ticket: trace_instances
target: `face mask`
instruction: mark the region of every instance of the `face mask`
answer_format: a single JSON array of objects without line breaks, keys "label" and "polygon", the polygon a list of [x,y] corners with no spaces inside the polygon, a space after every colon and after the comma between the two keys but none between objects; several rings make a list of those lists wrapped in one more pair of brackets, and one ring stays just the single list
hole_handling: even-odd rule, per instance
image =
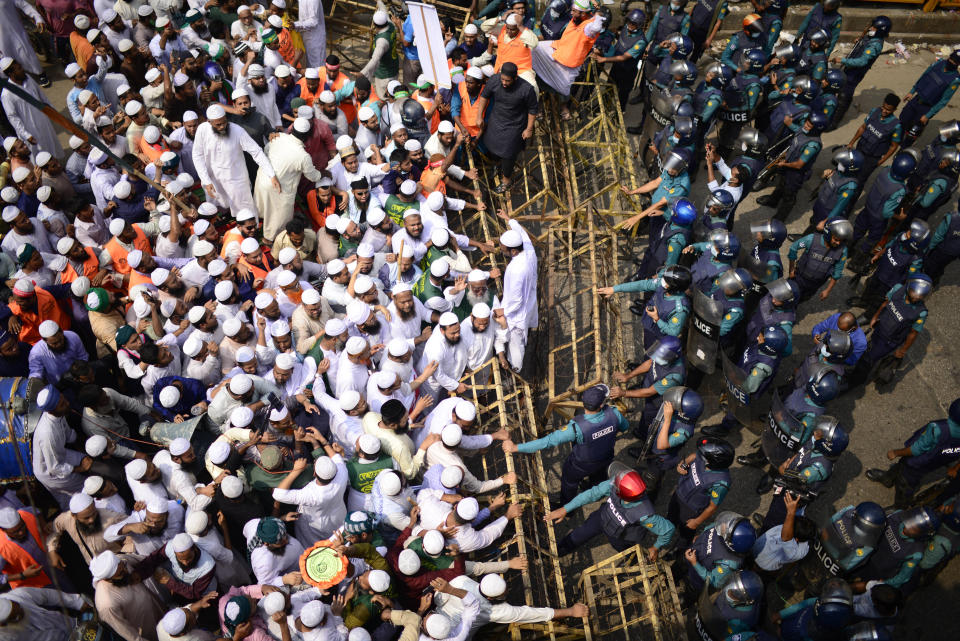
[{"label": "face mask", "polygon": [[655,357],[651,360],[653,360],[655,364],[660,366],[664,366],[668,365],[670,361],[664,358],[660,357]]},{"label": "face mask", "polygon": [[820,349],[820,355],[825,358],[829,357],[830,355],[826,345],[822,345]]},{"label": "face mask", "polygon": [[681,5],[677,3],[670,3],[670,9],[675,12],[680,10],[681,9]]},{"label": "face mask", "polygon": [[711,246],[710,250],[711,252],[712,257],[716,258],[718,255],[718,250],[715,246]]},{"label": "face mask", "polygon": [[845,164],[841,163],[839,163],[838,166],[838,171],[840,172],[844,172],[846,171],[846,167]]},{"label": "face mask", "polygon": [[741,144],[741,152],[747,152],[748,147],[746,142],[742,143]]},{"label": "face mask", "polygon": [[661,278],[660,281],[660,286],[665,290],[669,289],[666,281],[665,278]]},{"label": "face mask", "polygon": [[868,32],[868,37],[875,37],[876,35],[876,30],[874,29],[870,29]]}]

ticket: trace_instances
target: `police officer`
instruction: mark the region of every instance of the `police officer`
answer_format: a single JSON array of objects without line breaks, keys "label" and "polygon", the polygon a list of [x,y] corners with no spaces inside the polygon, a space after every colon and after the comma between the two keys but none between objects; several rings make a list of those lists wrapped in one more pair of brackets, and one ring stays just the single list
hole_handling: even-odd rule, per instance
[{"label": "police officer", "polygon": [[695,252],[700,252],[700,256],[691,268],[693,286],[708,295],[715,290],[717,285],[716,280],[718,276],[731,268],[737,259],[741,248],[741,244],[738,238],[732,233],[725,230],[719,230],[712,233],[710,239],[706,241],[689,245],[683,250],[683,254],[691,254]]},{"label": "police officer", "polygon": [[640,276],[647,277],[655,273],[661,268],[676,265],[692,236],[692,225],[696,218],[695,206],[683,197],[671,203],[666,214],[651,221],[650,230],[650,243],[645,253],[637,272]]},{"label": "police officer", "polygon": [[757,539],[756,530],[744,516],[732,511],[719,512],[714,522],[696,537],[684,555],[689,564],[687,576],[689,585],[695,593],[699,593],[705,584],[709,584],[711,588],[721,588],[739,570]]},{"label": "police officer", "polygon": [[752,190],[756,179],[766,163],[766,156],[768,144],[768,140],[764,134],[752,127],[745,127],[738,135],[736,142],[738,148],[737,153],[741,154],[733,159],[729,164],[730,168],[744,166],[748,168],[748,175],[741,174],[740,178],[743,188],[740,201],[741,203]]},{"label": "police officer", "polygon": [[781,33],[783,22],[783,18],[789,5],[789,0],[767,0],[761,12],[761,22],[763,26],[764,40],[763,50],[768,56],[772,53]]},{"label": "police officer", "polygon": [[838,375],[843,376],[845,361],[853,351],[852,340],[848,333],[838,329],[827,331],[815,341],[814,347],[794,373],[791,386],[786,385],[780,389],[792,391],[804,385],[814,371],[822,365],[830,366]]},{"label": "police officer", "polygon": [[[681,148],[686,149],[692,157],[695,153],[697,135],[695,122],[690,116],[674,116],[673,122],[656,133],[646,151],[653,157],[650,163],[644,163],[649,167],[648,174],[655,174],[660,172],[660,158],[667,158],[674,149]],[[685,62],[676,64],[690,64]]]},{"label": "police officer", "polygon": [[865,309],[860,320],[865,324],[871,319],[885,299],[885,295],[894,287],[904,282],[909,277],[922,272],[923,255],[930,242],[931,233],[928,225],[925,221],[917,219],[911,222],[908,230],[893,239],[878,253],[870,261],[877,266],[875,271],[867,280],[863,291],[856,301],[847,300],[848,307],[857,304]]},{"label": "police officer", "polygon": [[641,9],[633,9],[627,14],[625,23],[616,40],[604,54],[593,56],[597,63],[612,63],[609,74],[609,79],[617,88],[621,110],[625,110],[630,93],[635,83],[637,72],[637,62],[647,47],[647,42],[644,38],[643,26],[646,21],[646,14]]},{"label": "police officer", "polygon": [[665,90],[669,89],[673,77],[672,68],[675,63],[685,61],[692,54],[693,42],[688,36],[676,33],[662,42],[653,44],[651,55],[660,60],[652,75],[651,80],[655,87]]},{"label": "police officer", "polygon": [[819,596],[807,599],[785,608],[774,614],[773,621],[779,625],[780,639],[784,641],[826,641],[837,637],[853,616],[853,593],[850,586],[842,579],[829,579],[821,589]]},{"label": "police officer", "polygon": [[845,82],[835,116],[834,122],[839,123],[843,118],[852,101],[855,91],[882,51],[884,39],[888,36],[892,27],[892,22],[887,16],[881,15],[875,17],[866,33],[857,40],[849,54],[845,57],[836,57],[832,59],[833,64],[841,64],[845,75]]},{"label": "police officer", "polygon": [[701,143],[713,124],[723,101],[723,91],[734,78],[735,72],[725,65],[713,61],[707,67],[704,79],[696,88],[692,96],[692,102],[694,109],[694,116],[696,120]]},{"label": "police officer", "polygon": [[615,373],[614,378],[622,384],[642,374],[643,378],[639,388],[625,390],[619,387],[612,388],[610,395],[610,399],[625,398],[644,398],[645,402],[641,417],[632,435],[644,441],[648,435],[647,431],[660,409],[663,395],[671,388],[683,384],[686,377],[686,370],[679,338],[672,336],[664,336],[651,346],[646,352],[647,359],[631,372],[625,373]]},{"label": "police officer", "polygon": [[765,129],[769,122],[769,114],[790,91],[793,85],[793,79],[797,74],[796,65],[800,52],[799,46],[793,44],[785,44],[775,49],[764,70],[769,73],[769,84],[765,86],[766,96],[766,106],[758,116],[757,121]]},{"label": "police officer", "polygon": [[945,148],[941,151],[939,161],[934,168],[921,176],[919,164],[917,169],[908,181],[908,190],[913,177],[924,181],[917,188],[908,208],[905,212],[906,220],[912,220],[917,219],[927,221],[942,205],[946,204],[957,190],[957,181],[960,174],[960,151],[954,148]]},{"label": "police officer", "polygon": [[540,34],[544,40],[560,40],[564,29],[571,17],[571,12],[572,0],[552,0],[548,6],[541,19],[539,30]]},{"label": "police officer", "polygon": [[[734,381],[725,365],[725,372],[728,392],[735,397],[728,401],[732,404],[738,403],[745,406],[754,405],[773,381],[787,346],[787,334],[781,326],[772,325],[767,327],[752,340],[733,363],[740,372]],[[728,410],[721,423],[703,427],[702,434],[709,436],[725,436],[740,422],[732,410]]]},{"label": "police officer", "polygon": [[408,132],[409,137],[420,142],[421,146],[425,145],[431,134],[427,120],[426,120],[424,107],[417,101],[413,99],[406,99],[400,109],[401,122]]},{"label": "police officer", "polygon": [[792,330],[796,315],[796,307],[799,301],[800,288],[793,280],[782,278],[767,284],[767,293],[760,301],[756,309],[747,324],[745,334],[745,344],[750,341],[766,328],[772,326],[778,326],[783,329],[787,337],[787,344],[782,355],[789,356],[792,352]]},{"label": "police officer", "polygon": [[891,93],[886,95],[880,107],[872,109],[847,146],[851,148],[855,148],[863,154],[864,158],[863,165],[858,175],[858,181],[861,189],[866,184],[867,180],[877,166],[884,164],[888,158],[894,154],[899,147],[902,140],[903,129],[900,121],[894,114],[900,102],[899,97]]},{"label": "police officer", "polygon": [[790,238],[794,240],[822,228],[821,222],[842,218],[846,219],[848,210],[854,201],[858,192],[857,176],[863,165],[864,159],[862,153],[855,149],[844,148],[835,152],[831,160],[836,168],[823,171],[824,180],[818,189],[816,199],[813,206],[810,222],[802,234]]},{"label": "police officer", "polygon": [[[764,82],[761,78],[767,59],[766,54],[760,49],[746,49],[740,54],[738,70],[734,78],[723,91],[723,106],[718,115],[721,125],[718,134],[718,145],[721,150],[721,155],[726,156],[733,150],[742,130],[753,119],[763,91]],[[767,143],[763,140],[764,152]]]},{"label": "police officer", "polygon": [[829,40],[829,34],[823,29],[818,29],[812,33],[806,42],[806,46],[801,48],[795,67],[797,73],[807,75],[819,86],[819,82],[824,78],[827,71],[827,55],[825,48]]},{"label": "police officer", "polygon": [[867,562],[856,571],[857,580],[852,583],[862,591],[870,580],[881,581],[892,587],[899,588],[908,582],[914,573],[921,558],[927,542],[937,529],[940,521],[932,508],[923,506],[907,510],[897,510],[888,514],[884,528],[876,549]]},{"label": "police officer", "polygon": [[821,81],[821,91],[811,104],[811,110],[819,111],[828,117],[830,121],[830,130],[836,126],[835,114],[846,79],[842,71],[838,69],[828,69],[825,75]]},{"label": "police officer", "polygon": [[859,241],[854,245],[851,269],[861,271],[890,225],[891,218],[898,212],[906,192],[906,181],[916,168],[916,157],[907,151],[900,151],[894,158],[891,166],[882,168],[867,193],[864,206],[855,219],[853,229],[854,236]]},{"label": "police officer", "polygon": [[677,464],[676,469],[680,476],[668,507],[667,518],[678,527],[678,544],[686,546],[702,524],[711,520],[724,500],[730,487],[731,478],[728,469],[733,462],[735,452],[733,446],[725,440],[715,437],[702,437],[697,440],[697,449]]},{"label": "police officer", "polygon": [[[687,36],[690,26],[690,17],[684,10],[688,0],[670,0],[670,2],[662,4],[652,18],[645,35],[646,41],[652,45],[661,43],[668,39],[671,34],[678,33]],[[651,53],[648,59],[655,68],[660,62],[660,58]]]},{"label": "police officer", "polygon": [[840,34],[842,23],[842,17],[839,13],[840,0],[825,0],[815,5],[807,14],[797,32],[797,38],[802,48],[815,32],[825,30],[829,35],[829,43],[826,49],[827,56],[833,51]]},{"label": "police officer", "polygon": [[[736,572],[720,591],[712,592],[706,591],[701,594],[693,622],[693,627],[703,641],[722,641],[736,635],[752,631],[760,622],[764,585],[760,577],[752,571],[741,570]],[[688,634],[689,639],[698,638],[694,634]]]},{"label": "police officer", "polygon": [[732,70],[737,71],[740,65],[741,55],[749,49],[764,49],[763,27],[761,16],[755,13],[750,13],[742,19],[742,29],[731,36],[725,49],[721,55],[721,62]]},{"label": "police officer", "polygon": [[[742,260],[740,264],[750,272],[754,282],[752,293],[747,294],[745,304],[748,314],[752,314],[755,305],[766,292],[764,285],[783,277],[783,265],[779,249],[787,237],[787,229],[783,222],[775,219],[768,219],[751,224],[750,231],[755,241],[753,246]],[[755,300],[749,301],[753,296]]]},{"label": "police officer", "polygon": [[[635,195],[652,192],[650,206],[642,212],[623,221],[623,228],[628,229],[646,217],[651,217],[649,234],[652,239],[657,236],[669,215],[664,212],[670,203],[688,197],[691,183],[688,170],[693,158],[687,149],[681,147],[673,150],[668,157],[662,159],[662,170],[659,176],[649,181],[641,187],[631,190],[624,186],[620,188],[626,195]],[[689,224],[696,218],[694,207],[694,215]]]},{"label": "police officer", "polygon": [[647,558],[651,561],[655,560],[664,548],[668,547],[675,538],[676,528],[670,521],[656,514],[653,503],[646,494],[646,486],[640,473],[618,462],[613,462],[608,471],[608,479],[578,495],[567,504],[549,513],[547,519],[556,523],[562,521],[568,514],[582,506],[606,498],[600,508],[591,513],[587,520],[564,537],[558,545],[558,555],[564,556],[583,546],[594,537],[602,533],[617,551],[622,551],[638,543],[647,548]]},{"label": "police officer", "polygon": [[934,284],[938,284],[946,267],[960,256],[960,214],[952,212],[945,215],[937,227],[923,262],[923,270],[932,280]]},{"label": "police officer", "polygon": [[609,296],[618,293],[633,292],[654,293],[653,297],[644,307],[642,323],[646,349],[664,336],[679,337],[686,326],[686,321],[690,311],[690,305],[686,293],[691,283],[690,270],[686,267],[674,265],[661,270],[658,278],[623,283],[610,287],[598,288],[598,295]]},{"label": "police officer", "polygon": [[[719,321],[714,325],[719,326],[715,336],[692,324],[688,336],[687,350],[689,363],[693,366],[688,376],[687,383],[690,387],[697,388],[705,374],[714,373],[716,361],[721,351],[727,354],[734,353],[740,334],[740,326],[744,317],[744,293],[752,288],[752,280],[748,272],[742,268],[731,268],[717,277],[715,287],[708,296],[715,303],[709,307],[716,310]],[[695,297],[694,310],[696,320],[698,311]]]},{"label": "police officer", "polygon": [[960,496],[955,495],[942,503],[937,508],[940,518],[940,526],[927,546],[919,563],[916,579],[908,588],[913,586],[922,587],[928,585],[934,581],[939,573],[960,551]]},{"label": "police officer", "polygon": [[937,136],[921,151],[916,170],[908,181],[908,188],[911,192],[915,192],[929,174],[935,171],[940,164],[942,155],[945,150],[957,150],[956,144],[960,138],[960,121],[955,120],[947,123],[940,128]]},{"label": "police officer", "polygon": [[[799,301],[805,301],[818,291],[824,283],[828,283],[820,294],[820,300],[825,300],[829,295],[842,275],[848,256],[847,244],[851,241],[853,234],[853,226],[845,219],[839,218],[825,222],[822,232],[818,231],[802,237],[792,243],[788,252],[790,278],[796,282],[800,290]],[[800,250],[804,250],[802,255],[798,256]]]},{"label": "police officer", "polygon": [[867,470],[866,475],[868,479],[882,484],[887,487],[896,486],[895,506],[907,505],[926,474],[947,466],[953,466],[960,458],[960,399],[956,399],[950,406],[947,418],[932,421],[915,432],[905,443],[903,448],[888,450],[887,457],[891,460],[900,459],[885,471],[875,468]]},{"label": "police officer", "polygon": [[876,503],[867,501],[854,506],[849,505],[835,513],[813,542],[812,549],[802,562],[800,568],[809,585],[814,589],[818,588],[823,580],[832,577],[848,578],[856,569],[864,564],[876,548],[885,524],[886,516],[882,507]]},{"label": "police officer", "polygon": [[590,486],[600,483],[605,476],[607,468],[614,458],[614,448],[617,436],[629,429],[629,423],[616,407],[606,404],[609,388],[601,383],[588,388],[580,395],[585,413],[577,415],[562,428],[534,441],[516,444],[508,440],[503,443],[503,449],[508,452],[532,453],[566,443],[573,443],[573,447],[562,468],[559,505],[567,503],[579,492],[580,483],[586,478]]},{"label": "police officer", "polygon": [[[723,186],[714,184],[717,188],[710,191],[702,209],[702,213],[694,225],[694,236],[698,242],[706,241],[716,232],[731,232],[733,224],[732,213],[737,200],[730,189],[736,189],[737,183],[728,189],[726,182]],[[731,172],[731,176],[736,183],[737,179]],[[739,195],[740,189],[735,191]]]},{"label": "police officer", "polygon": [[809,76],[803,75],[798,75],[794,79],[789,91],[769,115],[769,123],[765,133],[775,148],[780,149],[785,139],[798,131],[802,122],[810,114],[810,104],[817,95],[818,89]]},{"label": "police officer", "polygon": [[[866,620],[847,627],[844,631],[845,637],[845,641],[893,641],[893,637],[889,625],[879,621],[872,621]],[[888,594],[887,586],[883,584],[879,584],[871,590],[871,598],[874,598],[874,590],[878,589]],[[892,605],[891,609],[895,614],[897,612],[899,605]],[[898,591],[891,588],[889,594],[893,594]]]},{"label": "police officer", "polygon": [[[664,473],[676,467],[680,461],[679,452],[694,433],[697,421],[702,414],[704,406],[702,398],[695,390],[682,386],[675,386],[666,391],[661,408],[661,422],[651,433],[652,439],[648,437],[649,451],[645,452],[645,446],[631,446],[627,451],[630,456],[639,459],[651,454],[653,461],[652,475],[647,475],[650,494],[655,497]],[[655,484],[648,481],[655,478]]]},{"label": "police officer", "polygon": [[905,132],[903,147],[910,147],[919,136],[928,121],[936,115],[950,100],[960,85],[960,50],[955,50],[944,60],[939,60],[930,65],[919,78],[905,97],[906,103],[900,113],[900,120]]},{"label": "police officer", "polygon": [[774,166],[780,171],[780,181],[773,193],[757,199],[758,204],[769,206],[776,206],[777,210],[774,217],[785,221],[792,210],[798,193],[809,176],[822,147],[820,136],[828,124],[827,118],[821,113],[811,113],[804,122],[801,130],[794,135],[782,159],[775,161]]},{"label": "police officer", "polygon": [[932,289],[933,285],[931,279],[923,273],[907,279],[905,284],[896,286],[887,293],[885,301],[870,320],[870,326],[873,330],[869,341],[867,350],[861,358],[852,374],[848,378],[849,387],[853,387],[867,382],[870,378],[873,368],[882,364],[891,353],[894,360],[898,361],[905,357],[906,353],[924,327],[928,313],[924,301]]}]

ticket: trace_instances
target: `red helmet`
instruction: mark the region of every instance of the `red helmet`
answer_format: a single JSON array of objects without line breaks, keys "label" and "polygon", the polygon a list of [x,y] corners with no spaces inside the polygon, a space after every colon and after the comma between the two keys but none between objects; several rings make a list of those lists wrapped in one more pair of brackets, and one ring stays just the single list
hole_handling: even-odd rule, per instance
[{"label": "red helmet", "polygon": [[630,470],[617,474],[613,481],[615,490],[619,498],[625,501],[632,501],[636,500],[646,493],[646,485],[640,474],[634,470]]},{"label": "red helmet", "polygon": [[752,13],[744,17],[742,23],[742,27],[744,31],[752,35],[759,35],[763,29],[760,14]]}]

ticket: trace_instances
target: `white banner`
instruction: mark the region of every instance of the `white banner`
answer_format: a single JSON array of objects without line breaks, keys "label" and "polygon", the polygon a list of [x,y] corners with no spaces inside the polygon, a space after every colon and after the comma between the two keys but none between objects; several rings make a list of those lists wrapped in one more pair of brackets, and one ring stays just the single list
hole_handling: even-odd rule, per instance
[{"label": "white banner", "polygon": [[443,33],[437,12],[436,7],[431,5],[417,2],[406,2],[414,31],[414,43],[417,49],[423,73],[434,82],[435,87],[450,89],[452,85],[445,51]]}]

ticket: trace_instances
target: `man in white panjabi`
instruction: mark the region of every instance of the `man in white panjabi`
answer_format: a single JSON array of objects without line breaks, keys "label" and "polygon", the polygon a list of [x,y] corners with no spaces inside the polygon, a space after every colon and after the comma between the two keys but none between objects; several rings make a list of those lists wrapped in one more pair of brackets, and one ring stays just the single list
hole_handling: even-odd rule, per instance
[{"label": "man in white panjabi", "polygon": [[539,322],[537,296],[537,258],[533,244],[528,234],[517,221],[508,219],[509,229],[500,236],[501,247],[509,262],[504,271],[502,307],[507,326],[507,358],[511,367],[518,373],[523,365],[528,330],[537,327]]},{"label": "man in white panjabi", "polygon": [[326,57],[326,32],[323,6],[320,0],[301,0],[299,4],[298,20],[294,24],[294,29],[302,35],[309,67],[319,67],[324,65]]}]

